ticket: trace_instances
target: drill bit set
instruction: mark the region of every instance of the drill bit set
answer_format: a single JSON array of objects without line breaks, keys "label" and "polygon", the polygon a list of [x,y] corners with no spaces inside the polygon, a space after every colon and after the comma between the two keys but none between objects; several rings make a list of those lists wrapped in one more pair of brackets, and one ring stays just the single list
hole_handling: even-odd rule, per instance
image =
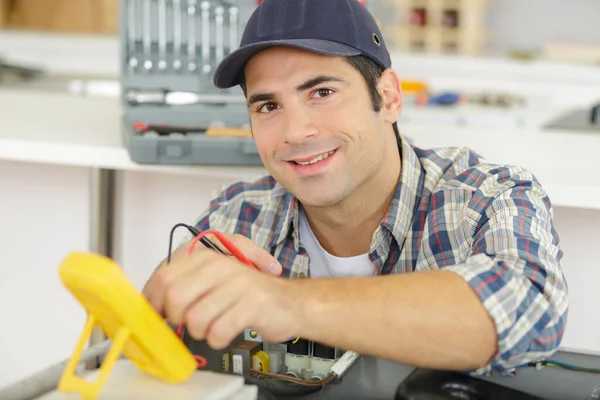
[{"label": "drill bit set", "polygon": [[[149,164],[208,165],[262,165],[249,131],[249,120],[244,97],[240,88],[218,89],[213,86],[214,71],[221,60],[239,47],[242,32],[247,21],[260,0],[120,0],[120,15],[121,79],[124,141],[134,162]],[[140,125],[167,127],[159,133],[136,129]]]}]

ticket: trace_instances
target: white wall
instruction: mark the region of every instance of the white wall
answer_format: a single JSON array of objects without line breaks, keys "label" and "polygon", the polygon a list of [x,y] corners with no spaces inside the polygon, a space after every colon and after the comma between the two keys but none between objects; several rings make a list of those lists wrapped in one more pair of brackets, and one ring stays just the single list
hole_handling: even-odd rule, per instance
[{"label": "white wall", "polygon": [[58,269],[62,259],[72,250],[88,250],[88,177],[85,169],[24,163],[0,162],[0,335],[0,386],[68,357],[72,351],[85,321],[85,314],[78,304],[64,288],[59,280]]},{"label": "white wall", "polygon": [[572,42],[600,45],[600,29],[598,29],[598,16],[600,16],[600,1],[594,0],[495,0],[490,3],[488,34],[491,48],[507,51],[511,49],[530,50],[537,50],[549,42]]},{"label": "white wall", "polygon": [[570,308],[567,326],[562,346],[583,350],[591,350],[600,353],[600,303],[597,296],[600,280],[600,258],[597,251],[600,243],[600,211],[566,208],[555,208],[555,225],[561,240],[561,246],[564,252],[564,257],[562,265],[568,282],[570,298]]}]

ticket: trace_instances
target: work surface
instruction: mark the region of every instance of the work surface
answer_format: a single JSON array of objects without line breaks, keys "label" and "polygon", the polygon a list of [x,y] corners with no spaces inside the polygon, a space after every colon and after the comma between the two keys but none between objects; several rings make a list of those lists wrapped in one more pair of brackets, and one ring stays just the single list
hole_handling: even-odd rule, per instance
[{"label": "work surface", "polygon": [[[242,378],[203,372],[184,385],[170,387],[141,374],[127,361],[123,360],[115,366],[114,375],[109,381],[99,400],[127,398],[161,399],[168,397],[193,400],[247,400],[256,398],[256,391],[244,386]],[[320,392],[301,398],[309,400],[326,399],[393,399],[400,383],[412,372],[414,368],[370,357],[361,357],[356,363],[344,376],[342,383],[332,384]],[[600,397],[589,396],[597,390],[600,394],[600,380],[597,374],[571,371],[556,367],[545,367],[539,371],[529,366],[518,370],[516,376],[499,376],[486,379],[492,382],[519,390],[549,400],[573,400],[596,399]],[[600,357],[596,356],[559,352],[552,359],[585,367],[600,368]],[[54,392],[38,398],[41,400],[75,400],[77,396]]]}]

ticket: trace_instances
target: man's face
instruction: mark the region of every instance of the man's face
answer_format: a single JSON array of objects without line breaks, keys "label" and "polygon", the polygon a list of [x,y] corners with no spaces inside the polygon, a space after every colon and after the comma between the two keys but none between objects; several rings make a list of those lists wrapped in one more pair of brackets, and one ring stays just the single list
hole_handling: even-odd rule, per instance
[{"label": "man's face", "polygon": [[384,113],[375,113],[366,83],[360,73],[342,58],[325,56],[290,48],[275,47],[261,52],[250,60],[245,69],[248,105],[254,139],[263,163],[271,175],[306,206],[318,207],[335,205],[351,196],[360,195],[361,189],[367,181],[382,170],[386,148],[393,137]]}]

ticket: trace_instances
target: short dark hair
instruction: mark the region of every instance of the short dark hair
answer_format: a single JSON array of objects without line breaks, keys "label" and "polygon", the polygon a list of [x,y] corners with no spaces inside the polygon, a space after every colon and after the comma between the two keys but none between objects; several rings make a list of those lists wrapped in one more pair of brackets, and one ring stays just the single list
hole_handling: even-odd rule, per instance
[{"label": "short dark hair", "polygon": [[[368,58],[359,54],[358,56],[354,56],[344,57],[344,59],[362,75],[366,83],[371,99],[374,112],[380,112],[383,100],[377,88],[377,82],[383,73],[384,69]],[[398,142],[400,145],[400,134],[397,126],[397,122],[394,122],[392,126]],[[245,96],[247,95],[247,88],[243,77],[240,85]]]},{"label": "short dark hair", "polygon": [[[361,55],[356,56],[344,57],[346,61],[358,71],[362,75],[366,82],[369,93],[371,98],[374,111],[379,113],[383,100],[377,88],[377,82],[383,73],[384,69],[368,58]],[[400,141],[400,134],[397,126],[397,122],[394,122],[392,126],[395,134],[398,141]]]}]

